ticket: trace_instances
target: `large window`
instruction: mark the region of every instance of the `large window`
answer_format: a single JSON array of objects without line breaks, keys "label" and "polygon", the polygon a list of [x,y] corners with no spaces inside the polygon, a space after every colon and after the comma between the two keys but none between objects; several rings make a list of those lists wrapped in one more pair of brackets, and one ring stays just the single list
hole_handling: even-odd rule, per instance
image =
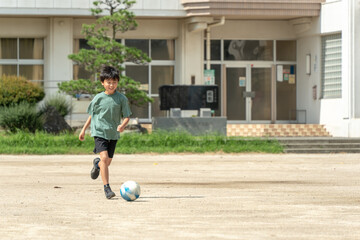
[{"label": "large window", "polygon": [[[142,122],[151,121],[151,117],[161,116],[165,116],[167,111],[160,111],[160,106],[158,89],[161,85],[170,84],[174,84],[175,56],[175,40],[170,39],[122,39],[121,42],[127,46],[134,47],[141,50],[149,56],[152,60],[149,64],[143,65],[139,65],[132,63],[124,63],[125,72],[123,74],[137,81],[141,84],[141,89],[150,97],[154,99],[154,103],[150,103],[140,107],[134,105],[130,106],[133,113],[132,117],[137,118]],[[82,78],[87,79],[95,79],[95,77],[88,72],[82,67],[79,67],[76,63],[73,66],[73,78],[78,79]],[[76,53],[83,48],[87,49],[91,48],[87,44],[86,40],[82,39],[74,39],[74,53]]]},{"label": "large window", "polygon": [[41,38],[0,38],[0,75],[11,75],[22,76],[31,81],[43,85],[44,77],[44,40]]},{"label": "large window", "polygon": [[273,41],[263,40],[224,40],[224,60],[245,61],[250,61],[254,60],[259,61],[259,60],[266,61],[273,61]]},{"label": "large window", "polygon": [[[83,66],[80,66],[74,63],[73,66],[73,78],[74,80],[83,79],[88,79],[95,80],[96,76],[87,71]],[[73,46],[73,51],[74,53],[78,53],[80,49],[91,49],[91,47],[87,44],[87,40],[83,39],[74,39]]]},{"label": "large window", "polygon": [[135,47],[142,50],[143,52],[147,53],[152,60],[147,66],[137,65],[130,63],[125,63],[125,74],[141,84],[141,89],[147,93],[147,95],[154,99],[153,103],[141,107],[131,106],[131,109],[133,113],[133,117],[137,117],[142,121],[150,121],[152,117],[166,116],[166,111],[160,111],[160,104],[158,88],[162,85],[174,84],[175,52],[175,40],[159,39],[143,40],[145,39],[125,39],[125,45]]},{"label": "large window", "polygon": [[333,35],[323,36],[322,39],[322,83],[321,94],[322,98],[341,98],[342,94],[342,77],[341,79],[342,71],[341,72],[342,65],[342,56],[341,58],[342,50],[341,45],[342,43],[341,34],[335,34]]}]

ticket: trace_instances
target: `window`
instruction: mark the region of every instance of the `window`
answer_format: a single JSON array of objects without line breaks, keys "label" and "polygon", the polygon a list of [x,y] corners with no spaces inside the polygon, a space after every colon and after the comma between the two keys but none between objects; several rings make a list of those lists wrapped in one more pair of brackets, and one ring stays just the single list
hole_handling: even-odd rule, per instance
[{"label": "window", "polygon": [[[221,60],[221,40],[210,40],[210,60]],[[204,42],[204,60],[208,59],[207,58],[206,47],[206,39]]]},{"label": "window", "polygon": [[[130,66],[126,66],[126,75],[131,78],[141,83],[141,89],[147,93],[148,96],[149,94],[149,66],[129,65]],[[148,106],[138,107],[134,105],[131,106],[131,111],[133,112],[133,116],[138,118],[141,119],[147,119],[149,114],[149,108]]]},{"label": "window", "polygon": [[148,96],[154,99],[154,102],[142,107],[131,106],[131,110],[133,113],[133,117],[137,117],[142,121],[149,121],[153,117],[159,117],[166,116],[166,111],[160,111],[159,86],[167,84],[174,84],[175,56],[175,40],[167,39],[125,39],[125,45],[138,48],[147,54],[152,60],[147,66],[139,65],[135,65],[131,63],[125,63],[125,75],[130,77],[141,84],[141,89],[146,92]]},{"label": "window", "polygon": [[43,85],[44,77],[44,40],[41,38],[0,38],[0,75],[11,75],[22,76],[31,81]]},{"label": "window", "polygon": [[273,41],[261,40],[224,40],[224,60],[247,61],[273,61]]},{"label": "window", "polygon": [[336,34],[332,35],[324,36],[322,38],[322,85],[321,94],[322,98],[341,98],[342,94],[342,77],[341,79],[342,73],[341,69],[342,67],[342,58],[341,56],[342,52],[341,48],[342,42],[342,38],[341,34]]},{"label": "window", "polygon": [[137,48],[148,54],[152,61],[145,66],[143,65],[136,65],[132,63],[125,63],[125,75],[130,77],[141,84],[141,89],[146,92],[148,96],[154,99],[154,102],[144,106],[139,107],[135,106],[130,106],[133,113],[132,116],[138,118],[142,121],[149,121],[153,117],[157,117],[166,116],[166,111],[161,111],[159,107],[160,105],[158,89],[161,85],[174,84],[175,56],[175,40],[161,39],[125,39],[125,45]]},{"label": "window", "polygon": [[[175,40],[169,39],[119,39],[120,42],[129,47],[134,47],[146,53],[152,60],[148,65],[138,65],[130,62],[124,64],[125,71],[123,74],[139,82],[141,85],[140,89],[146,92],[148,96],[154,99],[154,102],[140,107],[133,105],[130,107],[133,114],[132,117],[138,118],[143,122],[150,121],[152,117],[161,116],[165,116],[167,111],[160,111],[159,106],[160,106],[158,89],[161,85],[170,84],[174,84],[175,56]],[[73,66],[73,79],[96,79],[93,75],[75,63]],[[74,47],[73,52],[77,53],[81,48],[90,49],[90,47],[85,39],[74,39]]]},{"label": "window", "polygon": [[277,41],[276,42],[276,60],[279,61],[296,61],[296,41],[294,40],[279,40]]},{"label": "window", "polygon": [[[83,79],[88,79],[95,80],[96,76],[88,71],[82,66],[78,66],[80,65],[74,63],[73,66],[73,78],[74,80]],[[91,47],[87,44],[87,40],[85,39],[74,39],[73,46],[73,53],[78,53],[80,49],[91,49]]]}]

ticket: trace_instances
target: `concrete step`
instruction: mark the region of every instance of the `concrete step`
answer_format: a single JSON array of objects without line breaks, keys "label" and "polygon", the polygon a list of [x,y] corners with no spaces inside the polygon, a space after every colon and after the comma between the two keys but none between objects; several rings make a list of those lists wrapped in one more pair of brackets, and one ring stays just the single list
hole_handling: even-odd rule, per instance
[{"label": "concrete step", "polygon": [[307,153],[305,154],[312,153],[360,153],[360,149],[358,148],[335,149],[329,148],[310,148],[312,149],[307,148],[303,149],[304,148],[294,149],[289,149],[285,148],[284,151],[286,153]]},{"label": "concrete step", "polygon": [[288,138],[276,138],[279,142],[284,148],[284,153],[360,153],[360,138],[341,138],[325,137],[299,138],[292,137]]},{"label": "concrete step", "polygon": [[298,149],[302,148],[306,149],[319,148],[331,148],[336,149],[359,148],[360,150],[360,143],[318,143],[314,144],[308,143],[290,143],[286,144],[282,144],[284,147],[294,149]]},{"label": "concrete step", "polygon": [[276,138],[280,143],[285,144],[294,144],[299,143],[297,144],[304,143],[318,144],[335,143],[359,143],[360,145],[360,138],[351,138],[331,137],[284,137],[282,138]]}]

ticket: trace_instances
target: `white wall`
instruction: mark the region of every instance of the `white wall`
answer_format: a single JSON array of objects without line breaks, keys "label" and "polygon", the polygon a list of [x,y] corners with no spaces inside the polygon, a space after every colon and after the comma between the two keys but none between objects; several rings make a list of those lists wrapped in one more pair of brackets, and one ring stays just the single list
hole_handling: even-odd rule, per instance
[{"label": "white wall", "polygon": [[45,82],[45,89],[47,89],[47,93],[53,93],[57,91],[56,87],[58,82],[67,81],[72,80],[72,61],[68,59],[68,55],[73,52],[73,18],[50,18],[50,24],[48,42],[48,46],[49,54],[47,54],[47,59],[46,59],[48,75]]},{"label": "white wall", "polygon": [[[314,37],[299,38],[297,41],[297,109],[306,110],[307,116],[307,123],[316,124],[320,122],[320,93],[321,83],[320,81],[321,73],[320,69],[321,65],[321,41],[319,36],[312,36]],[[307,53],[311,55],[311,74],[307,75],[305,71],[306,67],[306,57]],[[316,86],[317,93],[316,91],[317,98],[315,100],[313,97],[313,87]]]},{"label": "white wall", "polygon": [[177,0],[136,0],[138,1],[134,4],[133,9],[158,9],[177,10],[183,10],[183,5],[182,7],[181,1]]},{"label": "white wall", "polygon": [[349,136],[348,126],[350,115],[351,100],[349,94],[351,86],[349,84],[349,72],[348,68],[350,67],[348,55],[350,50],[348,42],[350,37],[347,28],[348,23],[347,14],[346,1],[330,1],[322,5],[321,16],[321,24],[320,35],[326,35],[341,32],[342,34],[342,98],[332,99],[321,99],[320,118],[320,123],[325,125],[328,131],[334,136],[340,136],[345,137]]},{"label": "white wall", "polygon": [[[351,137],[360,137],[359,124],[360,107],[358,102],[360,101],[360,92],[359,88],[360,84],[360,70],[358,66],[360,59],[360,50],[356,46],[356,42],[360,40],[360,31],[355,24],[360,21],[359,10],[360,10],[359,1],[352,0],[346,1],[328,1],[322,5],[321,16],[317,19],[313,19],[308,31],[304,32],[298,34],[298,70],[299,79],[298,84],[298,108],[307,108],[309,123],[317,123],[324,124],[329,132],[334,136]],[[342,97],[335,99],[327,99],[311,100],[311,89],[313,85],[318,85],[318,97],[321,90],[321,36],[335,33],[342,33]],[[312,72],[311,76],[306,76],[302,71],[305,67],[305,60],[304,56],[308,51],[312,56]],[[314,73],[314,56],[317,56],[318,72]]]},{"label": "white wall", "polygon": [[[12,15],[23,16],[25,15],[32,16],[91,16],[90,8],[95,6],[91,3],[95,0],[0,0],[0,15]],[[186,16],[186,12],[183,7],[180,0],[139,0],[133,5],[132,10],[136,16],[149,16],[172,17]]]},{"label": "white wall", "polygon": [[1,0],[0,3],[0,7],[5,7],[26,8],[88,8],[93,5],[91,0],[16,0],[18,1],[10,0]]},{"label": "white wall", "polygon": [[353,91],[354,97],[354,105],[355,103],[354,110],[354,117],[359,119],[360,117],[360,46],[360,2],[359,0],[355,1],[356,0],[353,1],[357,3],[353,5],[354,13],[354,23],[353,27],[354,33],[353,41],[354,47],[354,51],[353,49],[354,56],[353,60],[354,64],[354,87],[353,85],[354,93]]},{"label": "white wall", "polygon": [[[28,8],[89,8],[93,7],[92,2],[95,0],[15,0],[0,0],[0,7],[5,7]],[[133,9],[155,9],[160,10],[158,9],[177,10],[184,10],[180,0],[137,0],[137,2],[133,5]]]}]

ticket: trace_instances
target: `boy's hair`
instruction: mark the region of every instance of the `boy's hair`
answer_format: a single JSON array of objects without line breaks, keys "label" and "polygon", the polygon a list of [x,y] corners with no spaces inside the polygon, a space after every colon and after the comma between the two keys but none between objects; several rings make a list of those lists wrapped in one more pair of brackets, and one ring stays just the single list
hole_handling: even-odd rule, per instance
[{"label": "boy's hair", "polygon": [[100,81],[102,82],[107,79],[113,79],[119,81],[119,71],[117,70],[113,67],[109,66],[105,66],[102,70],[100,74]]}]

